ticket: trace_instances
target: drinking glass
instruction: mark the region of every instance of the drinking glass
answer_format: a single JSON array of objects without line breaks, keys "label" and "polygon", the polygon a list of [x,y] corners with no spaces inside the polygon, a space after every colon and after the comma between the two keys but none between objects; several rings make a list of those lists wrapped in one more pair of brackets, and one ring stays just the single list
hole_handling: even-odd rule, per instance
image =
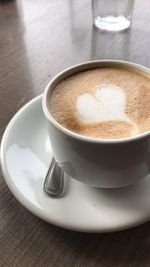
[{"label": "drinking glass", "polygon": [[134,7],[134,0],[92,0],[92,6],[93,24],[98,28],[101,30],[108,31],[116,32],[117,31],[121,31],[126,29],[130,27],[131,23],[132,15]]}]

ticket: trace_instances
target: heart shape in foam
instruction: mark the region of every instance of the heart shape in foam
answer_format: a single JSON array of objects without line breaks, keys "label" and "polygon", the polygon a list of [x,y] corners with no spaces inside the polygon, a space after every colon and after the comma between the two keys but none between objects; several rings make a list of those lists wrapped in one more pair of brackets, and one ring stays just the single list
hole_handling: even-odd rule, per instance
[{"label": "heart shape in foam", "polygon": [[90,93],[85,93],[79,96],[77,100],[76,105],[78,115],[78,119],[83,123],[94,123],[106,121],[112,121],[116,120],[123,121],[130,123],[132,123],[130,119],[125,113],[126,100],[126,96],[122,88],[118,86],[108,85],[103,85],[98,89],[96,90],[94,95]]}]

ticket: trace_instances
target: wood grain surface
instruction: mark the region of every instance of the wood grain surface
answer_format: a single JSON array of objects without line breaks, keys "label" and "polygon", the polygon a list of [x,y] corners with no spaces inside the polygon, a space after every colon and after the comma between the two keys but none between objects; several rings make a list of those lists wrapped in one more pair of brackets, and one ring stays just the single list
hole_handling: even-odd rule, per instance
[{"label": "wood grain surface", "polygon": [[[99,32],[92,27],[91,8],[91,0],[85,0],[18,0],[1,1],[0,2],[0,137],[1,137],[9,121],[18,109],[34,97],[42,93],[49,79],[62,70],[74,64],[93,59],[121,59],[136,62],[148,67],[150,67],[150,0],[135,0],[135,6],[132,27],[128,30],[124,32],[115,34]],[[135,228],[121,232],[105,234],[86,234],[73,232],[61,229],[49,224],[34,216],[19,203],[10,192],[4,181],[2,173],[0,175],[0,266],[5,267],[9,266],[28,267],[38,266],[67,267],[113,267],[126,267],[130,266],[139,267],[150,267],[150,224],[149,222]]]}]

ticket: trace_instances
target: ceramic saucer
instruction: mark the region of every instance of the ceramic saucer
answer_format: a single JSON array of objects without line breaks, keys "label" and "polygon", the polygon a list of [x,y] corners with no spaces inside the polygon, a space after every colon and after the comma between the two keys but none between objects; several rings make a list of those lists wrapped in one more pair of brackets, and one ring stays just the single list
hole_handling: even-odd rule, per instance
[{"label": "ceramic saucer", "polygon": [[47,196],[43,191],[43,182],[50,161],[52,156],[51,148],[42,110],[41,99],[41,95],[28,103],[15,115],[9,124],[4,134],[1,145],[1,164],[3,173],[7,184],[14,195],[27,209],[44,220],[48,222],[67,229],[86,232],[107,232],[120,230],[132,227],[142,223],[150,219],[150,176],[134,185],[129,187],[118,189],[97,189],[81,183],[67,176],[65,178],[65,189],[64,194],[61,198],[53,199]]}]

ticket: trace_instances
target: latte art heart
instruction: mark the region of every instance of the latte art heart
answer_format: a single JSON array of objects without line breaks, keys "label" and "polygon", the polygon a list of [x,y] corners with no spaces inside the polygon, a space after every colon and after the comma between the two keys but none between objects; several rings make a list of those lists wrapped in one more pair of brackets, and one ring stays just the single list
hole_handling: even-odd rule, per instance
[{"label": "latte art heart", "polygon": [[126,98],[126,96],[122,88],[118,86],[108,85],[104,86],[102,86],[98,89],[96,90],[94,95],[90,93],[85,93],[80,95],[77,100],[76,105],[78,119],[84,124],[88,123],[95,123],[107,121],[113,121],[115,120],[120,121],[124,121],[132,124],[132,122],[129,117],[125,114]]}]

